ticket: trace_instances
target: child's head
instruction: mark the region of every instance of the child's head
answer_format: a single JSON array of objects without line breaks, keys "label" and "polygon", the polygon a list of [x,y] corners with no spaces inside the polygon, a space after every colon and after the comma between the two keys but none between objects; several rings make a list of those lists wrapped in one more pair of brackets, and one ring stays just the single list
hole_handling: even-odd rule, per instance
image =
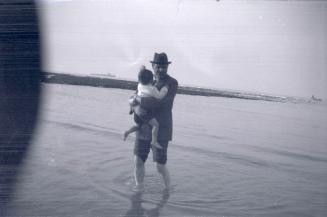
[{"label": "child's head", "polygon": [[143,68],[142,67],[138,75],[138,80],[141,84],[145,85],[150,84],[153,82],[153,74],[150,70]]}]

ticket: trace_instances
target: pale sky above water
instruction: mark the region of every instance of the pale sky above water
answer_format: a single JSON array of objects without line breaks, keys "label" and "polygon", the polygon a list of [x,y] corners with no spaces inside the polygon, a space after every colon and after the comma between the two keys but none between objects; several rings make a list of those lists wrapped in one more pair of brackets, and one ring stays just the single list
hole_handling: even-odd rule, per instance
[{"label": "pale sky above water", "polygon": [[288,1],[222,0],[218,2],[211,0],[101,0],[74,0],[70,1],[40,0],[44,40],[44,69],[51,72],[81,74],[113,74],[121,78],[136,79],[139,66],[144,64],[151,69],[150,61],[154,52],[166,52],[172,63],[168,72],[177,79],[181,85],[189,85],[222,89],[249,91],[282,95],[309,97],[313,94],[321,98],[327,98],[327,1]]}]

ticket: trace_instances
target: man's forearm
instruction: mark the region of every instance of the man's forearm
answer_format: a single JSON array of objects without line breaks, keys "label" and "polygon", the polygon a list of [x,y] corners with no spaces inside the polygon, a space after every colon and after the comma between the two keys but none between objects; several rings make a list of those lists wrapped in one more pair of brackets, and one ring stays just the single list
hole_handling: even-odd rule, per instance
[{"label": "man's forearm", "polygon": [[136,96],[135,99],[136,103],[140,105],[142,105],[140,106],[146,109],[151,109],[156,108],[160,106],[160,101],[156,99],[153,97],[144,97]]}]

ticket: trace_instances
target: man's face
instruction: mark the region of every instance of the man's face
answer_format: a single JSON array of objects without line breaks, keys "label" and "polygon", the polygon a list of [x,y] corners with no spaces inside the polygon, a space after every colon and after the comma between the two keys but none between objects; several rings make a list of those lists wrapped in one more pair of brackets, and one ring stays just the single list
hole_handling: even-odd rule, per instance
[{"label": "man's face", "polygon": [[167,75],[168,65],[169,64],[160,65],[162,64],[158,65],[160,64],[152,64],[153,69],[155,76],[156,80],[159,80],[163,78]]}]

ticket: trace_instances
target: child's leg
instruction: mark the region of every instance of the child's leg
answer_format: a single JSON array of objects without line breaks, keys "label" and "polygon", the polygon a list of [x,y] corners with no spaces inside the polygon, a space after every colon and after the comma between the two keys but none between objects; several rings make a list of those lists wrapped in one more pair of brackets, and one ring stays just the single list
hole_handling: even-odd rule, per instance
[{"label": "child's leg", "polygon": [[153,118],[148,122],[152,127],[152,140],[151,144],[156,147],[162,149],[162,147],[157,141],[158,133],[159,129],[159,125],[158,121],[154,118]]},{"label": "child's leg", "polygon": [[125,141],[129,134],[139,130],[140,126],[139,125],[135,125],[133,126],[128,130],[124,132],[123,136],[123,140]]}]

